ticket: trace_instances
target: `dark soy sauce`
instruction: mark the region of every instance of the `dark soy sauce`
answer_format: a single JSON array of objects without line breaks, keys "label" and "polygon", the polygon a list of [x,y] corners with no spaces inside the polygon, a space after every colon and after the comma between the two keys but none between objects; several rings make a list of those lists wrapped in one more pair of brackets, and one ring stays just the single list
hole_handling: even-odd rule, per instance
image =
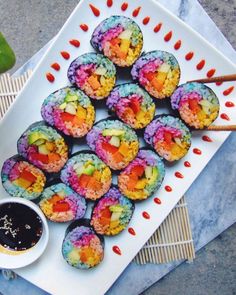
[{"label": "dark soy sauce", "polygon": [[26,250],[34,246],[39,240],[42,234],[43,228],[42,221],[35,211],[23,204],[17,203],[6,203],[1,205],[0,206],[0,245],[7,249],[17,251],[21,251]]}]

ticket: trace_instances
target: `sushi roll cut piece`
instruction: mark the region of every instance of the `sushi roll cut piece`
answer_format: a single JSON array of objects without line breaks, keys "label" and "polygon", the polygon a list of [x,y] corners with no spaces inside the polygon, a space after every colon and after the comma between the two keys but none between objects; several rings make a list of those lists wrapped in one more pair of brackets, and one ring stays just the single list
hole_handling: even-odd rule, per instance
[{"label": "sushi roll cut piece", "polygon": [[112,187],[94,206],[92,213],[91,224],[96,232],[103,235],[109,236],[113,236],[118,234],[125,229],[128,225],[132,216],[134,210],[134,206],[133,202],[124,196],[116,187]]},{"label": "sushi roll cut piece", "polygon": [[77,153],[69,159],[65,166],[61,172],[61,180],[70,187],[76,192],[87,199],[92,200],[97,200],[108,191],[111,185],[112,177],[111,171],[109,167],[101,160],[97,157],[95,153],[87,151],[82,151]]},{"label": "sushi roll cut piece", "polygon": [[136,22],[129,18],[124,16],[111,16],[100,23],[95,29],[92,35],[91,42],[92,46],[97,50],[105,55],[117,65],[121,67],[128,67],[132,65],[139,56],[141,52],[143,45],[143,35],[139,27]]},{"label": "sushi roll cut piece", "polygon": [[173,110],[177,110],[182,120],[189,126],[195,129],[203,129],[209,127],[214,120],[218,117],[219,111],[219,101],[216,95],[212,89],[201,83],[194,82],[190,82],[179,86],[171,96],[171,105]]},{"label": "sushi roll cut piece", "polygon": [[63,257],[68,264],[78,269],[89,269],[94,267],[100,264],[104,257],[104,239],[101,235],[97,234],[94,230],[89,224],[89,220],[83,219],[84,220],[75,221],[70,225],[66,231],[65,237],[62,244],[62,253]]},{"label": "sushi roll cut piece", "polygon": [[75,85],[83,91],[91,98],[98,100],[103,99],[108,96],[110,92],[113,88],[115,84],[116,80],[116,69],[113,63],[109,59],[104,56],[100,54],[92,53],[85,53],[74,60],[69,67],[67,75],[70,82]]},{"label": "sushi roll cut piece", "polygon": [[89,146],[108,166],[114,170],[119,170],[124,168],[134,159],[138,152],[139,146],[139,141],[137,136],[135,132],[129,126],[118,120],[112,119],[105,119],[95,124],[91,131],[87,135],[87,142]]},{"label": "sushi roll cut piece", "polygon": [[2,167],[1,174],[2,185],[9,195],[16,197],[21,197],[29,200],[33,200],[38,198],[43,191],[46,181],[46,177],[42,171],[31,164],[19,155],[15,155],[4,162]]},{"label": "sushi roll cut piece", "polygon": [[150,123],[153,118],[155,114],[155,105],[150,95],[138,85],[134,83],[128,83],[126,84],[119,85],[113,89],[108,98],[106,103],[108,108],[116,114],[122,121],[130,126],[135,129],[141,129],[145,127]]},{"label": "sushi roll cut piece", "polygon": [[119,174],[118,179],[118,186],[122,194],[124,194],[126,197],[135,201],[138,200],[144,200],[151,196],[155,191],[159,189],[163,181],[165,174],[165,168],[163,162],[159,156],[153,151],[149,149],[140,149],[138,154],[136,158]]},{"label": "sushi roll cut piece", "polygon": [[172,162],[180,159],[186,155],[190,147],[191,143],[191,133],[187,126],[183,123],[181,119],[170,115],[160,115],[155,118],[145,129],[144,138],[146,142],[152,146],[159,155],[168,161]]},{"label": "sushi roll cut piece", "polygon": [[92,127],[95,119],[95,111],[93,106],[88,96],[86,95],[80,90],[74,87],[66,87],[56,91],[48,96],[44,101],[41,110],[41,114],[44,120],[50,125],[56,128],[62,132],[66,135],[78,138],[85,136]]},{"label": "sushi roll cut piece", "polygon": [[17,144],[18,153],[34,165],[48,173],[59,172],[66,162],[68,157],[69,148],[64,138],[53,128],[47,125],[43,122],[36,122],[29,127],[21,136],[18,141]]},{"label": "sushi roll cut piece", "polygon": [[171,53],[163,51],[152,51],[142,55],[135,63],[132,68],[131,72],[132,78],[140,84],[149,94],[158,99],[163,99],[171,96],[174,91],[178,85],[180,78],[180,67],[178,62],[176,58]]},{"label": "sushi roll cut piece", "polygon": [[54,184],[47,186],[40,197],[39,205],[41,209],[45,215],[48,219],[54,222],[66,222],[76,220],[82,218],[85,214],[87,206],[85,199],[72,190],[70,187],[59,181],[56,181]]}]

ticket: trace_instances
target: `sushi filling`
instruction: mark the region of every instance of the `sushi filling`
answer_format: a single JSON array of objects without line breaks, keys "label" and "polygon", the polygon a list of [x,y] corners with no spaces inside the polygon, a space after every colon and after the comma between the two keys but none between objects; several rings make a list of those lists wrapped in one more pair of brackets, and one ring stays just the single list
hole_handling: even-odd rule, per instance
[{"label": "sushi filling", "polygon": [[44,102],[41,111],[42,116],[46,122],[55,127],[66,135],[77,137],[81,137],[87,134],[90,129],[91,129],[95,119],[95,112],[94,108],[91,103],[89,98],[81,91],[73,87],[66,87],[68,88],[61,89],[51,94]]},{"label": "sushi filling", "polygon": [[108,191],[110,187],[112,179],[111,171],[97,156],[92,154],[80,153],[79,155],[75,156],[70,159],[61,173],[61,178],[63,182],[72,187],[73,190],[87,199],[94,200],[98,199]]},{"label": "sushi filling", "polygon": [[165,170],[164,165],[160,158],[156,154],[150,150],[140,150],[137,157],[124,169],[118,177],[118,185],[120,190],[124,195],[133,200],[143,200],[147,198],[151,195],[160,187],[163,180],[165,174]]},{"label": "sushi filling", "polygon": [[42,192],[44,188],[46,182],[46,178],[42,171],[25,161],[18,161],[12,158],[5,161],[3,165],[1,174],[3,187],[11,196],[16,197],[20,197],[31,200],[36,199]]},{"label": "sushi filling", "polygon": [[49,220],[56,222],[65,222],[70,221],[81,218],[84,216],[86,209],[86,204],[85,199],[80,196],[67,186],[63,183],[59,183],[46,188],[41,196],[41,200],[39,204],[40,208]]},{"label": "sushi filling", "polygon": [[68,157],[68,147],[63,137],[53,129],[53,128],[41,125],[38,125],[26,131],[18,141],[18,150],[19,154],[28,159],[31,163],[44,170],[48,172],[59,172],[66,162]]},{"label": "sushi filling", "polygon": [[126,228],[131,218],[133,213],[134,207],[130,200],[125,197],[120,193],[118,189],[112,187],[105,196],[101,198],[95,206],[92,213],[91,225],[92,225],[97,233],[105,235],[116,235]]},{"label": "sushi filling", "polygon": [[122,84],[124,85],[117,86],[111,93],[107,100],[107,105],[110,110],[114,111],[121,120],[129,125],[135,129],[140,129],[146,127],[150,122],[153,118],[155,113],[155,105],[151,97],[145,91],[135,84]]},{"label": "sushi filling", "polygon": [[161,116],[150,123],[147,127],[145,131],[144,137],[147,143],[151,144],[159,155],[165,159],[170,162],[181,159],[182,157],[186,155],[191,144],[191,134],[187,127],[177,118],[170,116]]},{"label": "sushi filling", "polygon": [[62,249],[62,253],[64,258],[70,265],[79,269],[88,269],[94,267],[100,263],[103,259],[104,255],[104,248],[101,240],[95,233],[92,228],[84,226],[78,226],[68,233],[65,238],[63,242]]},{"label": "sushi filling", "polygon": [[177,86],[179,82],[180,76],[180,69],[179,65],[177,61],[173,55],[167,52],[159,51],[154,51],[146,54],[140,57],[136,62],[133,67],[131,72],[133,79],[138,81],[148,92],[150,94],[156,98],[161,99],[168,97],[173,93]]},{"label": "sushi filling", "polygon": [[127,66],[131,66],[134,62],[139,56],[141,52],[143,44],[143,36],[141,31],[137,24],[129,18],[121,16],[112,16],[101,23],[95,30],[92,36],[91,42],[93,47],[97,49],[119,66],[123,67]]},{"label": "sushi filling", "polygon": [[105,57],[99,54],[91,53],[82,55],[73,61],[68,70],[68,77],[71,83],[74,84],[86,93],[91,98],[99,100],[104,98],[108,96],[110,92],[113,88],[115,84],[116,78],[116,71],[115,67],[111,61]]},{"label": "sushi filling", "polygon": [[110,167],[115,170],[122,169],[127,166],[129,162],[133,160],[136,155],[138,151],[139,146],[139,142],[137,136],[133,130],[129,127],[121,122],[117,120],[108,120],[106,121],[98,122],[88,134],[87,137],[87,142],[91,149],[96,152],[99,157]]},{"label": "sushi filling", "polygon": [[213,91],[205,85],[197,83],[189,83],[178,87],[171,97],[172,108],[178,110],[181,117],[188,125],[197,129],[202,129],[209,126],[217,117],[219,112],[219,103],[218,99]]}]

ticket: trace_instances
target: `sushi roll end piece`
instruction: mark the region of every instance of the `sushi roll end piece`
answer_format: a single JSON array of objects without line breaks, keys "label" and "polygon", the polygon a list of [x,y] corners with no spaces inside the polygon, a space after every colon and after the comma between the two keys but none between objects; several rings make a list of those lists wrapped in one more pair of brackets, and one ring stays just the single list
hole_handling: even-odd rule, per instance
[{"label": "sushi roll end piece", "polygon": [[168,161],[172,162],[180,159],[186,155],[190,147],[191,143],[191,133],[187,126],[179,118],[169,115],[159,115],[147,126],[145,130],[144,137],[145,141],[152,146],[159,155]]},{"label": "sushi roll end piece", "polygon": [[82,137],[87,134],[92,127],[95,119],[95,111],[93,106],[88,96],[86,95],[80,90],[74,87],[66,87],[56,91],[48,96],[44,101],[41,110],[41,114],[44,120],[50,125],[56,128],[62,132],[66,135],[78,138]]},{"label": "sushi roll end piece", "polygon": [[107,100],[107,107],[112,111],[118,116],[120,120],[127,124],[131,127],[135,129],[141,129],[145,127],[150,123],[153,118],[155,114],[155,105],[150,95],[143,89],[134,83],[127,83],[116,86],[110,94]]},{"label": "sushi roll end piece", "polygon": [[51,127],[47,125],[42,121],[33,124],[22,134],[17,143],[18,153],[34,165],[48,173],[54,173],[59,172],[66,162],[68,158],[69,148],[65,140],[56,130]]},{"label": "sushi roll end piece", "polygon": [[132,65],[139,56],[141,52],[143,45],[143,35],[139,27],[136,22],[129,18],[124,16],[111,16],[100,23],[95,29],[92,35],[91,42],[92,46],[97,50],[105,55],[117,65],[121,67],[128,67]]},{"label": "sushi roll end piece", "polygon": [[87,199],[92,200],[97,200],[108,191],[111,185],[112,177],[111,171],[109,167],[101,160],[97,157],[95,153],[86,151],[82,151],[77,153],[70,158],[65,166],[61,172],[61,180],[70,187],[76,192]]},{"label": "sushi roll end piece", "polygon": [[177,110],[182,120],[189,126],[195,129],[203,129],[209,127],[214,120],[218,117],[219,111],[219,101],[215,93],[207,86],[201,83],[194,82],[190,82],[179,86],[171,96],[171,105],[173,110]]},{"label": "sushi roll end piece", "polygon": [[66,231],[66,234],[62,244],[62,254],[67,263],[72,266],[78,269],[89,269],[94,267],[100,264],[104,257],[104,238],[101,236],[95,233],[94,229],[89,225],[89,221],[85,219],[79,221],[75,221],[70,225]]},{"label": "sushi roll end piece", "polygon": [[123,195],[121,193],[116,187],[111,187],[111,189],[99,200],[95,204],[92,213],[91,224],[96,232],[103,235],[110,236],[117,235],[127,227],[132,216],[134,209],[134,204],[127,198]]},{"label": "sushi roll end piece", "polygon": [[132,68],[131,72],[132,78],[140,84],[149,94],[158,99],[163,99],[171,96],[174,91],[178,85],[180,78],[180,67],[178,62],[176,58],[171,53],[163,51],[152,51],[142,55],[135,63]]},{"label": "sushi roll end piece", "polygon": [[100,54],[94,53],[85,53],[77,58],[70,64],[67,75],[70,82],[75,85],[83,91],[91,98],[97,100],[103,99],[108,96],[110,92],[113,88],[115,84],[116,80],[116,69],[113,63],[109,59],[104,56]]},{"label": "sushi roll end piece", "polygon": [[87,205],[85,199],[72,190],[70,187],[58,181],[57,183],[48,186],[43,192],[40,198],[41,198],[39,205],[41,209],[45,215],[48,219],[54,222],[66,222],[76,220],[82,218],[85,214]]},{"label": "sushi roll end piece", "polygon": [[118,120],[108,119],[104,119],[94,125],[91,131],[87,135],[87,142],[89,146],[108,166],[114,170],[119,170],[124,168],[134,159],[138,152],[139,146],[139,141],[137,136],[135,132],[129,126]]},{"label": "sushi roll end piece", "polygon": [[163,162],[157,154],[153,151],[149,149],[140,149],[138,154],[136,158],[119,174],[118,179],[118,186],[122,194],[124,194],[126,197],[135,201],[147,199],[150,196],[157,190],[159,189],[161,185],[165,175],[165,168]]},{"label": "sushi roll end piece", "polygon": [[46,182],[46,178],[43,172],[25,160],[25,159],[18,155],[15,155],[4,162],[1,172],[1,176],[2,184],[7,193],[14,197],[21,197],[29,200],[33,200],[38,198],[43,191]]}]

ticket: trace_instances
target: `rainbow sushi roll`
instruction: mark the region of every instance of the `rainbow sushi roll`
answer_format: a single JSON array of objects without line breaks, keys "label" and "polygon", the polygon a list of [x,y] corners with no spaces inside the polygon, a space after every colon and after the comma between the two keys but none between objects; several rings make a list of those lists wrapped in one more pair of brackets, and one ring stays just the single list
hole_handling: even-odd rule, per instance
[{"label": "rainbow sushi roll", "polygon": [[191,133],[187,126],[178,118],[170,115],[160,115],[155,118],[145,129],[144,138],[146,142],[152,146],[159,155],[168,161],[172,162],[180,159],[186,155],[190,147],[191,143]]},{"label": "rainbow sushi roll", "polygon": [[7,193],[14,197],[21,197],[29,200],[33,200],[38,198],[43,191],[46,182],[46,178],[43,172],[39,169],[35,167],[19,155],[16,155],[4,161],[1,172],[1,176],[2,184]]},{"label": "rainbow sushi roll", "polygon": [[119,85],[113,89],[108,98],[106,103],[108,108],[118,116],[120,120],[127,124],[131,127],[135,129],[141,129],[145,127],[150,123],[153,118],[155,114],[155,105],[150,95],[144,90],[136,84],[132,83],[123,84]]},{"label": "rainbow sushi roll", "polygon": [[140,149],[138,154],[136,158],[119,174],[118,179],[118,185],[119,189],[126,197],[135,201],[138,200],[144,200],[151,196],[155,191],[159,189],[163,181],[165,174],[165,168],[163,162],[157,154],[153,151],[149,149]]},{"label": "rainbow sushi roll", "polygon": [[80,90],[74,87],[66,87],[56,91],[48,96],[44,101],[41,110],[41,114],[44,120],[50,125],[56,128],[62,132],[66,135],[78,138],[82,137],[87,134],[92,127],[95,119],[95,111],[93,106],[88,96],[86,95]]},{"label": "rainbow sushi roll", "polygon": [[109,236],[113,236],[118,234],[125,229],[128,225],[133,213],[134,209],[134,205],[132,201],[127,198],[123,195],[121,193],[116,187],[112,187],[100,200],[98,200],[93,209],[92,214],[91,220],[91,224],[96,232],[103,235]]},{"label": "rainbow sushi roll", "polygon": [[65,140],[56,130],[42,122],[36,122],[29,127],[21,136],[18,141],[17,144],[18,153],[34,165],[48,173],[59,172],[66,162],[68,158],[69,148]]},{"label": "rainbow sushi roll", "polygon": [[97,50],[105,55],[117,65],[121,67],[127,67],[132,65],[139,56],[141,52],[143,45],[143,36],[141,31],[138,25],[134,21],[127,17],[121,16],[111,16],[100,23],[95,29],[92,35],[91,42],[92,46]]},{"label": "rainbow sushi roll", "polygon": [[182,120],[189,126],[196,129],[203,129],[210,126],[210,125],[217,117],[219,113],[219,101],[216,95],[212,89],[201,83],[194,82],[190,82],[179,86],[171,96],[171,105],[173,110],[177,110]]},{"label": "rainbow sushi roll", "polygon": [[50,185],[45,189],[40,197],[39,205],[41,209],[45,215],[48,219],[54,222],[66,222],[76,220],[82,218],[85,214],[87,205],[85,199],[72,190],[70,187],[59,181],[54,182],[54,184]]},{"label": "rainbow sushi roll", "polygon": [[180,69],[179,64],[176,58],[170,53],[163,51],[152,51],[142,55],[135,63],[132,68],[131,72],[132,78],[140,84],[149,94],[158,99],[163,99],[171,96],[174,91],[178,85],[180,78]]},{"label": "rainbow sushi roll", "polygon": [[62,253],[63,257],[68,264],[78,269],[89,269],[94,267],[100,264],[104,257],[104,239],[101,235],[97,234],[94,230],[89,224],[89,220],[83,219],[84,220],[75,221],[70,225],[66,231],[65,237],[62,244]]},{"label": "rainbow sushi roll", "polygon": [[83,91],[91,98],[98,100],[103,99],[108,96],[110,92],[113,88],[115,84],[116,78],[116,69],[113,63],[107,58],[100,54],[92,53],[85,53],[74,60],[69,67],[67,75],[70,82],[75,85]]},{"label": "rainbow sushi roll", "polygon": [[97,200],[108,191],[111,185],[112,177],[110,168],[92,152],[86,151],[82,151],[77,153],[69,159],[65,166],[61,172],[61,180],[70,187],[76,192],[87,199],[92,200]]},{"label": "rainbow sushi roll", "polygon": [[138,152],[139,146],[139,141],[137,136],[135,132],[129,126],[118,120],[112,119],[104,119],[94,125],[91,131],[87,135],[87,142],[89,146],[108,166],[114,170],[119,170],[124,168],[134,159]]}]

